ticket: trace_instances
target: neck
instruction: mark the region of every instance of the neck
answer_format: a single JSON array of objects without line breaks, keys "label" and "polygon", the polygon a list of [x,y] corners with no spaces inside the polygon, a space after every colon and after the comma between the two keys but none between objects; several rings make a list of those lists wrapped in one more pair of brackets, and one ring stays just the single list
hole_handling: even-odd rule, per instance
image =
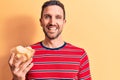
[{"label": "neck", "polygon": [[54,39],[50,40],[52,39],[45,38],[42,42],[42,43],[45,47],[52,48],[57,48],[63,45],[64,43],[65,42],[61,39],[63,38],[58,38]]}]

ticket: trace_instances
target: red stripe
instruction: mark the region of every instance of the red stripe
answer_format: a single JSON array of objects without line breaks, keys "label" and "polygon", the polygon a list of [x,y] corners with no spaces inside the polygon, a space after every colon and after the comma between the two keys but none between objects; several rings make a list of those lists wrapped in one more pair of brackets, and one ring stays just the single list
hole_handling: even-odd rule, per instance
[{"label": "red stripe", "polygon": [[59,65],[42,65],[38,66],[40,65],[34,65],[36,66],[32,67],[32,70],[41,69],[73,69],[78,70],[79,68],[79,66],[75,65],[61,65],[63,66]]},{"label": "red stripe", "polygon": [[76,73],[66,73],[68,74],[64,73],[34,73],[31,75],[29,75],[29,77],[42,78],[52,77],[53,79],[53,77],[66,78],[73,78],[75,74],[76,76]]},{"label": "red stripe", "polygon": [[33,62],[40,62],[38,61],[42,62],[53,61],[59,61],[72,62],[80,62],[80,59],[78,58],[69,58],[57,57],[45,57],[43,58],[35,58],[34,57]]}]

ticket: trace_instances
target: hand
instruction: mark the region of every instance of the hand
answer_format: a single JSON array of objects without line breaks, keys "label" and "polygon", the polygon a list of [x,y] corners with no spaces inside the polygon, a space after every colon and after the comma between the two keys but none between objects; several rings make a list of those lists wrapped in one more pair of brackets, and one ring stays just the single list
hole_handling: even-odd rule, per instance
[{"label": "hand", "polygon": [[25,80],[25,77],[28,71],[32,68],[33,64],[32,62],[31,64],[32,59],[29,60],[23,63],[22,60],[23,62],[24,57],[18,58],[15,57],[15,53],[12,53],[11,57],[10,55],[9,64],[10,68],[13,75],[13,80]]}]

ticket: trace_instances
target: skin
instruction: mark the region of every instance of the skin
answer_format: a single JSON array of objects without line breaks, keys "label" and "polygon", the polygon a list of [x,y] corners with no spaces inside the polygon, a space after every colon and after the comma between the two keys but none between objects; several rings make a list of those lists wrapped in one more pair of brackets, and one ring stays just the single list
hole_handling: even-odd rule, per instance
[{"label": "skin", "polygon": [[[50,6],[49,6],[44,9],[42,17],[40,19],[41,26],[43,30],[43,31],[45,34],[45,38],[42,42],[44,46],[51,48],[56,48],[62,46],[64,43],[63,39],[62,41],[61,33],[63,29],[63,27],[66,22],[66,19],[65,21],[64,16],[62,8],[56,5],[52,5]],[[9,60],[9,64],[11,71],[13,75],[13,79],[16,80],[25,80],[25,77],[27,73],[33,66],[32,59],[29,60],[23,63],[22,64],[23,58],[24,57],[19,58],[19,59],[15,57],[15,53],[12,53],[12,54]]]},{"label": "skin", "polygon": [[44,9],[43,14],[40,20],[41,25],[45,34],[45,39],[43,41],[44,46],[51,48],[55,48],[60,46],[64,44],[64,41],[62,40],[61,33],[63,29],[63,27],[66,22],[66,19],[65,21],[64,16],[62,8],[58,6],[54,5],[50,6],[48,6],[48,7]]},{"label": "skin", "polygon": [[32,59],[29,60],[23,63],[22,61],[24,60],[24,57],[20,57],[20,58],[15,57],[15,53],[12,53],[11,57],[10,55],[9,64],[10,68],[13,75],[13,80],[25,80],[25,76],[30,69],[32,68],[33,64],[32,62],[31,64]]}]

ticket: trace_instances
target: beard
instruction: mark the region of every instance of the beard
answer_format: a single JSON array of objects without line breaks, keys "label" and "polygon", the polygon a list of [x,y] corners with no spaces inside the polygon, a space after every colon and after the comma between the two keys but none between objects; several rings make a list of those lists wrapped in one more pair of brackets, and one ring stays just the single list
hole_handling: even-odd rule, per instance
[{"label": "beard", "polygon": [[50,33],[47,33],[47,30],[46,32],[44,28],[43,31],[46,37],[50,39],[51,40],[58,38],[59,36],[62,32],[63,31],[59,31],[56,35],[52,36],[48,34]]}]

